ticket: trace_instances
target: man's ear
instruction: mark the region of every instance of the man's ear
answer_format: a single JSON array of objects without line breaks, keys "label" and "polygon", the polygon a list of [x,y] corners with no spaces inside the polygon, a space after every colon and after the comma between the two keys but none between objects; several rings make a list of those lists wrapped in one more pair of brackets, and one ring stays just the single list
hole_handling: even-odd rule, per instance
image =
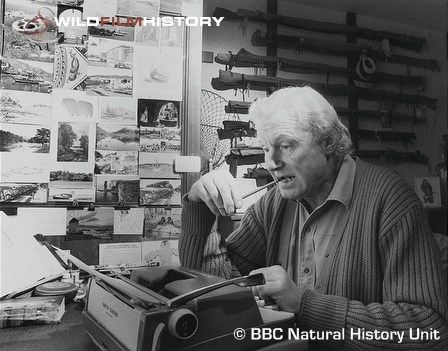
[{"label": "man's ear", "polygon": [[336,149],[337,145],[337,143],[335,139],[331,137],[328,137],[324,140],[323,145],[323,150],[325,154],[327,160],[330,160],[334,153]]}]

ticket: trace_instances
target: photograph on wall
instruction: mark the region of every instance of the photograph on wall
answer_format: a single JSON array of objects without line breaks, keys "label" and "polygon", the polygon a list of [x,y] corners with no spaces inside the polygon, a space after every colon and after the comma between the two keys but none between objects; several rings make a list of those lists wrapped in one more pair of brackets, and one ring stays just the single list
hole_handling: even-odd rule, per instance
[{"label": "photograph on wall", "polygon": [[83,20],[83,11],[82,7],[77,7],[62,5],[58,5],[58,18],[59,22],[58,33],[61,37],[59,43],[69,45],[83,46],[87,43],[88,39],[87,26],[87,22]]},{"label": "photograph on wall", "polygon": [[138,175],[138,151],[123,151],[95,150],[95,169],[94,173],[98,174],[133,175]]},{"label": "photograph on wall", "polygon": [[135,44],[138,45],[143,45],[157,47],[160,45],[160,33],[161,27],[157,26],[154,26],[149,25],[145,26],[136,26],[135,29]]},{"label": "photograph on wall", "polygon": [[2,182],[0,185],[0,202],[28,203],[46,203],[48,194],[48,183],[12,183]]},{"label": "photograph on wall", "polygon": [[173,166],[175,157],[180,155],[173,153],[155,153],[141,152],[139,156],[139,174],[140,178],[174,178],[178,179],[179,175],[173,172],[174,167]]},{"label": "photograph on wall", "polygon": [[107,203],[115,205],[119,205],[138,204],[139,200],[139,178],[136,176],[115,176],[111,175],[105,176],[98,175],[94,178],[96,179],[96,191],[95,202],[100,203]]},{"label": "photograph on wall", "polygon": [[140,179],[140,205],[161,205],[165,206],[170,205],[181,205],[181,180],[148,179]]},{"label": "photograph on wall", "polygon": [[[9,58],[52,63],[54,61],[55,53],[56,29],[56,25],[48,27],[48,24],[52,22],[58,10],[55,5],[56,1],[40,2],[29,0],[5,0],[5,11],[3,27],[4,39],[3,56]],[[40,16],[51,21],[35,20],[36,27],[27,31],[23,29],[28,20],[39,16]],[[36,34],[44,31],[46,34]],[[47,39],[45,43],[43,41],[44,37]]]},{"label": "photograph on wall", "polygon": [[[93,37],[115,40],[124,41],[132,43],[134,42],[134,26],[129,26],[106,24],[104,24],[96,26],[89,26],[89,36],[90,34],[89,40]],[[127,19],[122,19],[125,24]],[[102,13],[99,17],[104,16]]]},{"label": "photograph on wall", "polygon": [[102,123],[96,125],[96,149],[99,150],[131,151],[138,151],[140,147],[139,142],[139,128],[125,125],[115,124],[106,124]]},{"label": "photograph on wall", "polygon": [[117,7],[117,0],[84,0],[83,5],[83,18],[85,19],[88,17],[111,17],[115,16]]},{"label": "photograph on wall", "polygon": [[85,92],[79,91],[69,91],[61,89],[55,89],[53,92],[53,120],[79,122],[97,122],[99,117],[98,108],[98,97],[90,96],[86,95]]},{"label": "photograph on wall", "polygon": [[5,182],[27,182],[48,183],[49,179],[50,165],[50,154],[45,154],[35,153],[31,155],[26,155],[26,157],[20,154],[20,162],[18,162],[18,156],[14,153],[1,153],[1,172],[0,181]]},{"label": "photograph on wall", "polygon": [[178,240],[162,240],[160,241],[146,241],[142,242],[142,253],[143,263],[152,266],[180,266],[178,247]]},{"label": "photograph on wall", "polygon": [[89,66],[87,79],[85,81],[87,94],[92,95],[103,96],[132,97],[133,92],[132,77],[132,70],[126,70],[114,68],[100,67]]},{"label": "photograph on wall", "polygon": [[52,100],[51,95],[47,94],[36,93],[13,90],[2,90],[0,97],[0,122],[30,124],[42,124],[49,125],[51,120],[52,106]]},{"label": "photograph on wall", "polygon": [[180,101],[182,94],[182,52],[180,48],[170,48],[166,47],[162,52],[159,48],[136,46],[134,55],[135,56],[134,92],[136,97],[143,98],[149,96],[155,99],[175,100]]},{"label": "photograph on wall", "polygon": [[160,152],[165,153],[165,152],[170,153],[177,153],[179,156],[181,149],[181,129],[179,128],[162,128],[161,131],[161,148]]},{"label": "photograph on wall", "polygon": [[139,126],[157,127],[161,128],[166,127],[176,128],[180,126],[180,101],[146,99],[138,99],[137,108],[138,122]]},{"label": "photograph on wall", "polygon": [[82,47],[63,45],[57,45],[55,53],[54,70],[54,88],[58,88],[70,90],[78,90],[83,91],[86,89],[85,84],[85,80],[87,76],[87,65],[86,48]]},{"label": "photograph on wall", "polygon": [[101,122],[108,123],[116,123],[132,125],[137,125],[137,102],[135,99],[124,97],[126,98],[116,97],[99,97],[100,105],[100,116]]},{"label": "photograph on wall", "polygon": [[148,240],[178,239],[181,227],[181,208],[163,207],[150,207],[143,209],[145,210],[144,217],[144,231],[143,237]]},{"label": "photograph on wall", "polygon": [[122,42],[114,40],[110,40],[96,37],[89,38],[87,57],[89,66],[108,67],[122,69],[133,69],[133,47],[127,42]]},{"label": "photograph on wall", "polygon": [[75,200],[82,202],[94,202],[94,196],[93,170],[88,164],[82,165],[70,163],[62,165],[60,163],[56,163],[52,168],[50,172],[49,195],[49,201],[53,201],[57,202],[64,201],[69,201],[71,202]]},{"label": "photograph on wall", "polygon": [[160,7],[160,13],[167,14],[175,15],[179,15],[183,12],[181,12],[182,8],[182,0],[161,0]]},{"label": "photograph on wall", "polygon": [[145,152],[157,153],[160,152],[161,140],[161,128],[140,127],[140,151]]},{"label": "photograph on wall", "polygon": [[0,152],[21,153],[31,154],[32,153],[49,153],[50,149],[50,126],[36,125],[14,124],[8,123],[0,123]]},{"label": "photograph on wall", "polygon": [[117,2],[117,15],[121,16],[138,17],[145,17],[149,18],[154,17],[158,17],[159,13],[159,8],[160,0],[141,0],[137,1],[131,0],[121,0]]},{"label": "photograph on wall", "polygon": [[53,85],[53,63],[21,60],[15,59],[3,58],[1,65],[1,69],[0,82],[2,89],[16,90],[46,93],[51,93]]},{"label": "photograph on wall", "polygon": [[130,208],[128,209],[119,209],[114,211],[114,234],[125,235],[141,235],[143,231],[144,212],[144,208]]},{"label": "photograph on wall", "polygon": [[[180,48],[182,47],[183,27],[184,26],[179,26],[176,25],[172,26],[167,26],[161,27],[160,32],[160,46],[165,47],[173,47]],[[181,54],[181,52],[178,53]]]},{"label": "photograph on wall", "polygon": [[67,210],[66,229],[66,240],[75,239],[79,239],[84,236],[102,239],[112,239],[113,235],[114,213],[114,208],[97,207],[92,211],[85,209],[71,209],[68,206]]},{"label": "photograph on wall", "polygon": [[67,122],[58,122],[57,160],[59,162],[87,162],[89,154],[89,123]]},{"label": "photograph on wall", "polygon": [[422,202],[424,207],[433,208],[442,207],[441,200],[441,196],[440,177],[414,177],[414,184],[415,190],[418,196]]}]

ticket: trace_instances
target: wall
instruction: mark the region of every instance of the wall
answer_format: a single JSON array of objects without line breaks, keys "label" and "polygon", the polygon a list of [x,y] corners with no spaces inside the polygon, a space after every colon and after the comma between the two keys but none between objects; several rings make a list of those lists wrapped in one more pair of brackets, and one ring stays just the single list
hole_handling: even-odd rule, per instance
[{"label": "wall", "polygon": [[[426,79],[424,91],[420,92],[407,89],[407,93],[414,94],[420,93],[438,99],[437,111],[426,109],[421,112],[426,119],[426,123],[414,125],[408,122],[394,122],[392,127],[394,131],[416,133],[417,139],[413,146],[406,146],[396,142],[361,141],[361,149],[392,149],[405,152],[418,151],[430,158],[430,166],[408,162],[400,164],[387,163],[383,165],[393,169],[406,179],[410,185],[414,186],[414,177],[433,175],[434,167],[439,161],[439,143],[442,139],[442,134],[448,134],[447,101],[447,72],[446,33],[433,31],[420,28],[418,23],[412,26],[357,15],[357,25],[369,28],[417,36],[426,38],[428,45],[419,53],[392,46],[392,53],[437,60],[440,66],[440,72],[432,72],[426,69],[395,64],[377,63],[378,69],[387,72],[401,74],[423,75]],[[241,47],[256,54],[265,55],[265,48],[252,46],[249,39],[255,30],[259,29],[266,32],[266,25],[248,22],[245,35],[239,28],[240,22],[223,21],[221,27],[203,28],[203,50],[218,53],[237,52]],[[284,1],[278,1],[278,14],[288,16],[304,18],[341,24],[345,24],[346,13],[315,8]],[[266,12],[266,1],[207,1],[204,5],[204,16],[211,16],[214,8],[218,6],[234,11],[241,8]],[[344,67],[347,59],[334,56],[317,55],[303,52],[297,53],[290,50],[279,49],[277,56],[309,61],[315,61]],[[278,26],[278,34],[297,35],[301,34],[312,38],[345,41],[342,35],[330,35]],[[210,83],[212,77],[217,77],[219,69],[224,69],[224,65],[202,63],[202,89],[213,90]],[[280,72],[278,76],[301,79],[324,83],[326,79],[325,75],[302,75]],[[373,130],[382,130],[380,121],[369,119],[360,119],[358,127]],[[226,99],[242,100],[242,94],[230,91],[215,91]],[[359,108],[375,110],[380,109],[380,103],[359,100]],[[400,104],[396,106],[396,111],[413,115],[413,105]],[[327,97],[334,105],[345,107],[347,102],[345,98]],[[258,96],[266,96],[261,92],[250,91],[247,101],[251,101]],[[345,78],[330,77],[329,84],[346,83]],[[254,74],[252,69],[233,68],[233,70],[240,73]],[[400,88],[389,85],[384,89],[398,91]],[[403,8],[403,17],[407,13]],[[358,38],[358,43],[364,42]]]}]

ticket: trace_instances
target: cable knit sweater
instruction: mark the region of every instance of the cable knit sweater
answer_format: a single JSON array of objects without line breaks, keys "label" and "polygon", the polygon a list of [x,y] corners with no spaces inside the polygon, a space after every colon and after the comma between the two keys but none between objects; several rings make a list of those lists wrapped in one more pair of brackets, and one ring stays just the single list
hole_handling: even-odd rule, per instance
[{"label": "cable knit sweater", "polygon": [[[362,350],[443,350],[447,350],[447,319],[448,315],[446,278],[442,274],[439,252],[435,245],[422,204],[409,186],[398,176],[390,170],[368,164],[357,159],[354,193],[347,222],[343,228],[339,241],[329,249],[326,266],[314,289],[304,291],[297,319],[298,327],[318,331],[340,331],[345,329],[345,340],[326,340],[319,345],[333,349]],[[251,270],[276,264],[278,257],[279,236],[283,217],[288,200],[282,198],[278,190],[274,188],[247,210],[238,229],[225,240],[221,238],[215,226],[215,217],[203,203],[184,202],[179,248],[182,265],[229,278],[232,274],[233,264],[240,274],[248,274]],[[392,340],[360,340],[350,337],[350,332],[359,328],[371,331],[404,331],[403,343],[398,343],[396,337]],[[410,328],[416,336],[417,330],[437,330],[437,334],[430,334],[429,338],[410,339]]]}]

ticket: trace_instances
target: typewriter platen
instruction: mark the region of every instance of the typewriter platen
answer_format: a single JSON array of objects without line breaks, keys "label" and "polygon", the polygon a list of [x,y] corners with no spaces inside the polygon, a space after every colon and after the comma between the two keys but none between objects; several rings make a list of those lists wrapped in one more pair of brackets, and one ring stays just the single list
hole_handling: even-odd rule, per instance
[{"label": "typewriter platen", "polygon": [[[231,285],[222,278],[181,267],[151,267],[132,271],[130,278],[120,277],[113,280],[120,280],[120,284],[111,284],[97,277],[90,278],[86,307],[83,313],[83,322],[87,332],[98,346],[104,350],[233,350],[252,350],[265,346],[275,341],[249,340],[250,328],[286,328],[294,326],[294,314],[286,312],[258,308],[250,288],[245,287],[245,277],[234,282],[241,286]],[[241,340],[235,339],[234,330],[241,327],[246,333],[246,337]],[[138,294],[130,293],[126,286],[132,287]]]}]

